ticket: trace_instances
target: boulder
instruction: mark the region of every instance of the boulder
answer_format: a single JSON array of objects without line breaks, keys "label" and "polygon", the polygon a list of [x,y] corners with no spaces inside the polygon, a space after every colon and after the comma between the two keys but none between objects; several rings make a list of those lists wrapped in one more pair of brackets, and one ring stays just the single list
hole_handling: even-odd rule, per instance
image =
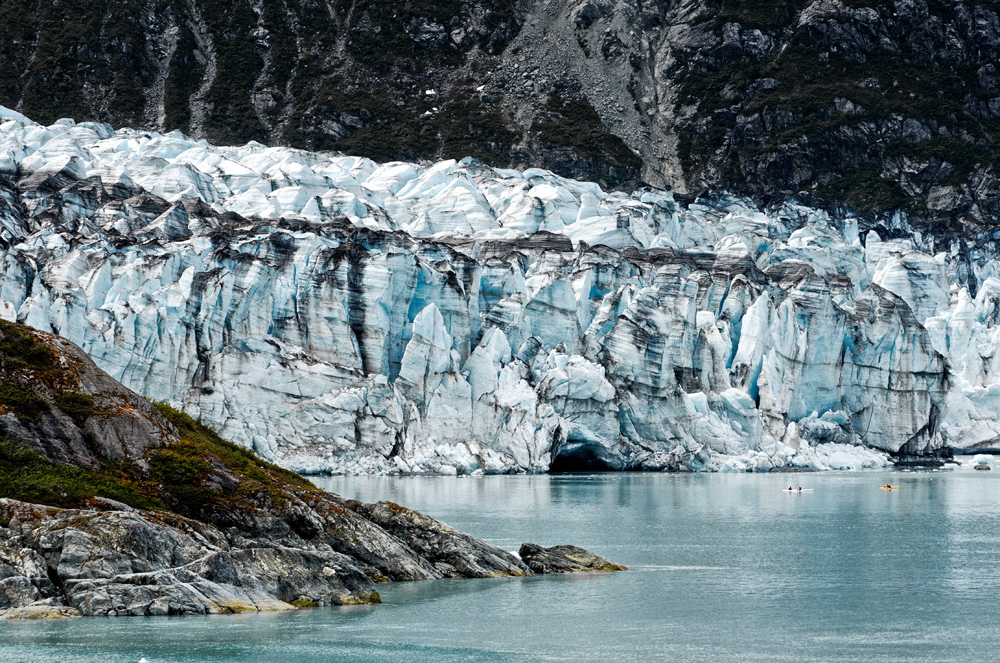
[{"label": "boulder", "polygon": [[627,570],[627,567],[601,556],[579,547],[571,545],[559,545],[546,548],[533,543],[523,543],[519,550],[519,555],[524,563],[536,574],[553,574],[579,572],[610,572]]}]

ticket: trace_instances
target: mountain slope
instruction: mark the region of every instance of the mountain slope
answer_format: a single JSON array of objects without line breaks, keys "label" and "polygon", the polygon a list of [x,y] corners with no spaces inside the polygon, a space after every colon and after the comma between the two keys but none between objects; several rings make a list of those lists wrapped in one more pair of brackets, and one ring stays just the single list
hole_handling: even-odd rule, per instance
[{"label": "mountain slope", "polygon": [[780,0],[578,0],[570,3],[425,0],[404,2],[243,0],[224,6],[197,1],[114,2],[6,0],[0,4],[0,102],[48,124],[63,116],[159,130],[177,129],[220,143],[260,142],[314,149],[334,149],[383,161],[475,157],[495,166],[543,166],[560,174],[631,189],[642,181],[684,192],[724,189],[765,199],[803,192],[868,211],[900,207],[927,221],[992,223],[1000,209],[997,156],[1000,136],[1000,23],[995,2],[976,0]]},{"label": "mountain slope", "polygon": [[84,468],[96,468],[104,460],[119,462],[140,462],[147,452],[177,440],[177,432],[150,403],[123,387],[97,368],[80,350],[60,337],[31,330],[0,320],[0,407],[6,416],[0,417],[0,437],[18,442],[53,463]]}]

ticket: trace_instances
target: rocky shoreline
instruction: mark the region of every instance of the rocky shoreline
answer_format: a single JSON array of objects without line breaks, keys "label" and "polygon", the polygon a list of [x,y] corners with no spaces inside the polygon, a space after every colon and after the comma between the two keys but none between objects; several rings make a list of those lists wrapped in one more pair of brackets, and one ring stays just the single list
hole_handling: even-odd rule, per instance
[{"label": "rocky shoreline", "polygon": [[543,549],[527,543],[521,549],[535,551],[525,560],[426,516],[392,503],[362,504],[323,494],[310,503],[292,505],[293,518],[283,520],[256,513],[241,526],[221,527],[161,511],[144,511],[99,498],[87,509],[60,509],[0,498],[0,619],[30,619],[81,616],[150,616],[196,614],[227,614],[324,606],[380,603],[378,587],[382,582],[445,578],[511,577],[572,571],[625,570],[621,566],[572,546]]}]

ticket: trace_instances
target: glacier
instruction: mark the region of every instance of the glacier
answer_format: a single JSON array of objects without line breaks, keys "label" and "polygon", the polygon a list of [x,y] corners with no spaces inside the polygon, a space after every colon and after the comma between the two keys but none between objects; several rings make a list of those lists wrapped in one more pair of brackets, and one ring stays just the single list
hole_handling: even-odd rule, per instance
[{"label": "glacier", "polygon": [[580,469],[759,471],[790,467],[852,469],[1000,446],[1000,265],[995,234],[928,233],[910,227],[904,214],[875,218],[788,201],[761,208],[749,200],[721,193],[684,201],[664,190],[614,192],[537,169],[518,171],[487,167],[473,160],[377,164],[368,159],[256,144],[221,148],[176,132],[161,134],[62,120],[47,128],[0,106],[0,316],[69,338],[117,380],[148,398],[167,401],[284,466],[304,472],[475,474]]}]

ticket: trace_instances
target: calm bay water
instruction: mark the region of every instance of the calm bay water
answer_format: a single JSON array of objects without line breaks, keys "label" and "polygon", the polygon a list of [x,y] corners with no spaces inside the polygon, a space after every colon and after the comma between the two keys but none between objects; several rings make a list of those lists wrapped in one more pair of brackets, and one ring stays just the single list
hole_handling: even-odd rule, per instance
[{"label": "calm bay water", "polygon": [[[634,474],[461,478],[332,478],[320,481],[328,490],[367,501],[387,499],[408,505],[512,551],[523,541],[578,544],[631,566],[629,573],[519,579],[433,581],[382,586],[382,606],[322,609],[273,614],[205,617],[85,619],[43,623],[0,622],[0,663],[16,661],[202,662],[213,661],[409,661],[599,661],[828,662],[994,661],[1000,641],[1000,472],[828,473],[785,475],[652,475]],[[789,485],[813,488],[813,493],[788,495],[779,491]],[[901,487],[897,492],[877,489],[888,481]]]}]

